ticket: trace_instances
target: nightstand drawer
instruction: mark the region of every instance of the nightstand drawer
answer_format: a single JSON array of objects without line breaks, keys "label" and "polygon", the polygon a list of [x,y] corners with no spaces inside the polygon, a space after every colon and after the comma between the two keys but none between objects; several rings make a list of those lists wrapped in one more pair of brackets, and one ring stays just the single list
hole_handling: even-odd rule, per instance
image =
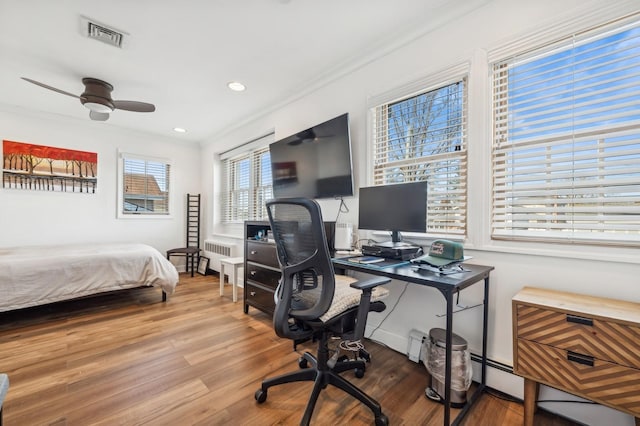
[{"label": "nightstand drawer", "polygon": [[246,257],[248,261],[252,261],[276,268],[279,268],[279,264],[275,245],[273,244],[261,242],[254,242],[248,241],[246,249],[247,250]]},{"label": "nightstand drawer", "polygon": [[524,339],[565,350],[592,356],[602,360],[640,369],[640,327],[632,326],[611,321],[594,318],[584,314],[580,315],[540,308],[535,306],[517,305],[517,338]]},{"label": "nightstand drawer", "polygon": [[256,281],[266,287],[272,288],[274,291],[277,286],[279,282],[281,276],[281,272],[265,268],[249,262],[248,261],[246,265],[247,269],[246,276],[248,280]]},{"label": "nightstand drawer", "polygon": [[640,390],[640,370],[619,365],[587,356],[583,354],[564,350],[525,340],[518,339],[517,346],[518,356],[517,369],[516,373],[525,377],[532,378],[536,381],[580,395],[597,402],[616,407],[636,416],[640,416],[640,404],[638,399]]}]

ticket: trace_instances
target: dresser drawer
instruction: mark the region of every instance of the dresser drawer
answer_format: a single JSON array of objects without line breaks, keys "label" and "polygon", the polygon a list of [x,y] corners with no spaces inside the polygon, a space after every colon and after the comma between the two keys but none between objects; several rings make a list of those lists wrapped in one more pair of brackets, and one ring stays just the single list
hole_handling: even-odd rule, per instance
[{"label": "dresser drawer", "polygon": [[592,356],[599,359],[630,367],[640,368],[640,327],[622,324],[609,320],[594,318],[584,314],[579,315],[541,308],[536,306],[516,305],[517,313],[517,327],[516,338],[523,339],[555,347],[562,350],[571,351]]},{"label": "dresser drawer", "polygon": [[247,262],[246,267],[246,276],[247,280],[255,281],[261,284],[274,290],[277,286],[281,276],[281,272],[259,266],[250,262]]},{"label": "dresser drawer", "polygon": [[249,283],[245,283],[245,303],[249,304],[271,314],[272,314],[275,306],[274,297],[274,293],[260,286]]},{"label": "dresser drawer", "polygon": [[279,264],[275,245],[268,243],[247,241],[246,251],[247,250],[246,256],[247,260],[262,264],[276,268],[279,268]]},{"label": "dresser drawer", "polygon": [[515,373],[534,380],[587,398],[607,405],[614,406],[636,416],[640,416],[640,405],[638,401],[638,395],[640,391],[640,370],[601,360],[595,358],[522,339],[517,341],[518,360]]}]

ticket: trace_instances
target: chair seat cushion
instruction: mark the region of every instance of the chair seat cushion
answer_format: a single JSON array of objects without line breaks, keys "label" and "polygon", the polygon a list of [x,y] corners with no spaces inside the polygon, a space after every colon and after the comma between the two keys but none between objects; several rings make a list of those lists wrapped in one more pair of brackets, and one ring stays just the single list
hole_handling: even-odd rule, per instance
[{"label": "chair seat cushion", "polygon": [[[320,317],[321,322],[327,322],[332,318],[353,307],[357,307],[359,305],[362,291],[350,287],[350,284],[358,280],[354,278],[342,275],[335,275],[336,282],[333,300],[331,305],[327,312]],[[371,302],[374,302],[383,299],[388,296],[389,290],[381,286],[377,286],[372,291]]]}]

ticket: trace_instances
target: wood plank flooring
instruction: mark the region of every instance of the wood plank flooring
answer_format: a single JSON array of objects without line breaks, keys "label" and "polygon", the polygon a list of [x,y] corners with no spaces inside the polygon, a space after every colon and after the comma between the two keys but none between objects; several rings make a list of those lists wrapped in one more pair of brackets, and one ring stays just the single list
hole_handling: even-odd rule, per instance
[{"label": "wood plank flooring", "polygon": [[[8,373],[11,383],[4,406],[4,426],[47,425],[294,425],[299,423],[311,389],[311,383],[287,384],[272,388],[265,403],[257,405],[253,396],[263,378],[296,369],[299,353],[293,351],[291,342],[275,336],[268,316],[254,309],[247,315],[243,313],[241,301],[233,303],[228,285],[224,297],[219,296],[218,276],[197,276],[193,278],[183,274],[175,294],[162,304],[159,289],[143,288],[0,314],[0,372]],[[442,408],[423,396],[428,380],[424,366],[409,361],[406,356],[371,342],[366,342],[373,359],[363,379],[357,379],[348,371],[351,380],[380,402],[392,425],[442,425]],[[336,424],[373,425],[373,416],[369,410],[339,390],[330,386],[321,393],[312,421],[314,425]],[[465,425],[522,425],[522,405],[484,394],[464,421]],[[536,425],[565,426],[573,423],[542,412],[536,418]],[[300,345],[297,351],[314,350],[313,345]]]}]

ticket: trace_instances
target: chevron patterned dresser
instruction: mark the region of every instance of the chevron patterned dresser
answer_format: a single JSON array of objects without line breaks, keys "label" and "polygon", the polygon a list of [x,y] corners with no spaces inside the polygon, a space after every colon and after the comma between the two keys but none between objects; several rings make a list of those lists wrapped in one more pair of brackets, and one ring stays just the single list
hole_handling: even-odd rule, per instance
[{"label": "chevron patterned dresser", "polygon": [[640,303],[635,303],[525,286],[512,300],[514,373],[524,377],[524,402],[525,426],[533,426],[533,419],[540,383],[628,413],[635,417],[636,426],[640,426]]}]

